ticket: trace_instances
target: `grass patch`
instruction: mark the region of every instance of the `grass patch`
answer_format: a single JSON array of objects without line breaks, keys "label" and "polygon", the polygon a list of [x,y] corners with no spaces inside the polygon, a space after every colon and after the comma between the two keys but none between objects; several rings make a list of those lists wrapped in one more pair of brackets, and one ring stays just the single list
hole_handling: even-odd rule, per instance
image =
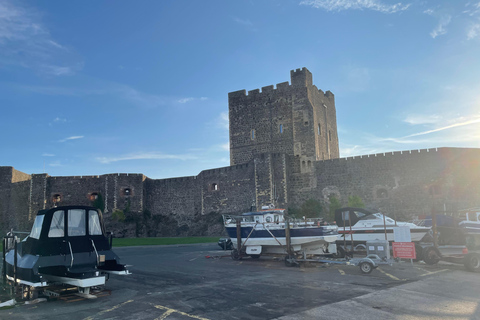
[{"label": "grass patch", "polygon": [[153,237],[149,238],[113,238],[113,247],[135,246],[158,245],[168,245],[185,244],[208,243],[216,243],[220,237],[174,237],[156,238]]}]

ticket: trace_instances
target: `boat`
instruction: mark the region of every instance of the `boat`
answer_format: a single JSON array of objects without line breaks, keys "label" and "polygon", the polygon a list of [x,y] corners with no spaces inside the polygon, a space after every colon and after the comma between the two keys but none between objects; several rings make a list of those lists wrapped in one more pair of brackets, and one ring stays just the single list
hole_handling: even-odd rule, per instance
[{"label": "boat", "polygon": [[[436,221],[437,241],[439,245],[465,245],[470,249],[480,249],[480,208],[471,208],[452,213],[436,214]],[[433,224],[431,215],[423,217],[425,226],[432,226]]]},{"label": "boat", "polygon": [[34,298],[40,290],[55,284],[60,284],[78,287],[79,292],[88,295],[91,287],[104,285],[110,274],[121,275],[130,274],[125,265],[121,264],[119,258],[111,249],[111,236],[107,237],[104,226],[101,211],[93,207],[83,206],[64,206],[38,211],[31,231],[27,237],[19,242],[19,238],[13,233],[8,234],[4,239],[4,262],[3,275],[11,284],[21,286],[30,298]]},{"label": "boat", "polygon": [[337,244],[344,244],[351,245],[352,241],[355,248],[358,245],[365,246],[366,241],[379,240],[383,240],[394,241],[394,227],[409,227],[411,240],[413,242],[421,242],[431,229],[430,227],[420,226],[411,222],[403,222],[397,221],[379,212],[373,212],[362,208],[348,207],[335,209],[335,220],[338,227],[338,231],[341,237]]},{"label": "boat", "polygon": [[[297,254],[320,255],[336,254],[336,242],[338,238],[337,226],[327,224],[320,219],[296,219],[288,218],[285,213],[285,209],[275,209],[269,208],[256,212],[247,212],[238,216],[228,215],[223,215],[224,223],[227,234],[233,241],[232,258],[237,259],[245,254],[253,258],[257,258],[266,254]],[[287,250],[287,235],[289,231],[290,250]],[[239,249],[238,240],[239,238],[241,243]],[[237,229],[239,233],[237,238]]]}]

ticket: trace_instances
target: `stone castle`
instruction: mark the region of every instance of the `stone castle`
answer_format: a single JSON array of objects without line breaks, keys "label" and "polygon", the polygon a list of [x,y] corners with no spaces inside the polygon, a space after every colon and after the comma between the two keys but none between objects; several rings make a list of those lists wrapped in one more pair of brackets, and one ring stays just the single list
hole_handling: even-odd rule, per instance
[{"label": "stone castle", "polygon": [[108,228],[115,231],[117,236],[168,236],[219,235],[223,232],[220,215],[226,213],[239,213],[272,204],[278,207],[291,208],[298,207],[308,199],[315,199],[328,205],[329,197],[335,195],[345,206],[349,196],[360,196],[366,205],[398,218],[407,218],[437,210],[454,211],[480,205],[480,148],[440,148],[382,153],[340,159],[334,94],[329,91],[324,92],[313,85],[311,73],[305,68],[291,71],[291,83],[285,82],[247,92],[243,90],[229,93],[230,145],[230,166],[200,172],[197,176],[166,179],[151,179],[142,174],[109,174],[97,176],[79,176],[53,177],[46,174],[27,174],[6,166],[0,167],[0,231],[21,229],[28,230],[37,211],[54,205],[91,204],[100,202]]}]

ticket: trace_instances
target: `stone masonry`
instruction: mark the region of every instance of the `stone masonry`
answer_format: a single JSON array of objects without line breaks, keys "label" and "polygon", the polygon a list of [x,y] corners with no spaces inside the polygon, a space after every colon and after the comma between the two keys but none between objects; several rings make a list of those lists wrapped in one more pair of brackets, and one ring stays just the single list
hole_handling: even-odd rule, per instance
[{"label": "stone masonry", "polygon": [[329,91],[324,92],[313,85],[311,72],[305,68],[290,71],[291,83],[286,82],[249,91],[243,90],[229,93],[230,141],[230,166],[200,172],[197,176],[166,179],[151,179],[142,174],[110,174],[95,176],[52,177],[47,174],[26,174],[8,166],[0,167],[0,233],[12,229],[30,230],[36,211],[56,205],[92,205],[100,198],[108,228],[118,236],[184,236],[219,235],[223,233],[221,214],[230,213],[236,214],[273,204],[277,207],[291,208],[300,206],[307,199],[317,199],[327,206],[330,195],[335,195],[345,205],[349,196],[360,196],[368,207],[379,209],[391,216],[406,219],[435,210],[453,211],[480,205],[480,149],[456,148],[439,148],[393,152],[345,158],[339,158],[339,152],[334,95]]}]

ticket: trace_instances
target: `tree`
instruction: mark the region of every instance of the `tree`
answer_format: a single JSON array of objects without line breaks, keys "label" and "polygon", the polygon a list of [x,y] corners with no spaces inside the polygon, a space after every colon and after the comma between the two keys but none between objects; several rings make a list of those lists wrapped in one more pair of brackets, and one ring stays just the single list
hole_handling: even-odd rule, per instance
[{"label": "tree", "polygon": [[328,221],[334,221],[335,219],[335,210],[341,208],[342,206],[339,200],[335,195],[331,195],[329,198],[329,202],[330,202],[329,206],[329,210],[327,218]]},{"label": "tree", "polygon": [[365,207],[365,205],[363,201],[360,197],[355,195],[356,196],[349,196],[348,199],[348,207],[352,207],[363,208]]},{"label": "tree", "polygon": [[307,218],[316,218],[320,217],[323,211],[323,209],[322,204],[318,201],[314,199],[310,199],[305,202],[302,205],[300,209],[300,213],[302,217],[304,216]]}]

